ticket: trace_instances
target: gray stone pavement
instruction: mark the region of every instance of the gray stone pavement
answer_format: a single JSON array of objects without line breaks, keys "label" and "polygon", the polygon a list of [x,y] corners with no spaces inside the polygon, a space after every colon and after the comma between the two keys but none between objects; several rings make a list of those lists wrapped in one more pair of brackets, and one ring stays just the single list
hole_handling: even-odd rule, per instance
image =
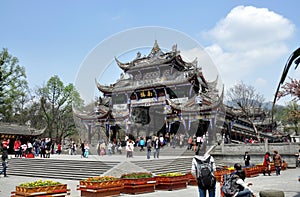
[{"label": "gray stone pavement", "polygon": [[[266,176],[260,175],[256,177],[246,179],[246,182],[252,182],[254,185],[250,187],[255,191],[257,197],[259,191],[266,190],[277,190],[284,191],[286,197],[300,197],[300,183],[297,178],[300,177],[300,168],[289,168],[289,169],[282,171],[281,175],[279,176],[272,174],[272,176]],[[0,176],[0,197],[7,197],[11,196],[11,192],[15,191],[15,187],[21,183],[34,181],[39,179],[44,180],[50,180],[45,178],[38,178],[18,176],[10,176],[8,173],[8,177],[3,178],[3,175]],[[121,196],[163,196],[165,197],[198,196],[197,186],[188,186],[187,189],[178,190],[172,191],[163,191],[157,190],[152,193],[141,194],[137,195],[133,195],[121,194]],[[125,163],[131,160],[144,160],[146,157],[141,157],[127,158],[123,155],[117,156],[118,155],[101,157],[92,155],[88,158],[83,158],[89,160],[117,160]],[[75,197],[80,197],[80,191],[76,190],[79,181],[59,179],[51,179],[51,180],[58,181],[62,183],[68,184],[68,188],[72,191],[70,196]],[[83,159],[78,155],[73,156],[65,155],[55,155],[51,158],[60,159]],[[217,182],[216,192],[216,196],[219,197],[220,195],[220,186]]]}]

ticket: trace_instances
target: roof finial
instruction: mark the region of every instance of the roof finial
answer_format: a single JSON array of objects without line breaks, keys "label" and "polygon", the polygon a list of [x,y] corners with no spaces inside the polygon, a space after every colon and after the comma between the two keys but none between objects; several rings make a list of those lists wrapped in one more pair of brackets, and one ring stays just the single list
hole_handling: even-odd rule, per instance
[{"label": "roof finial", "polygon": [[156,39],[153,47],[155,49],[160,49],[158,43]]},{"label": "roof finial", "polygon": [[153,47],[149,55],[148,56],[148,57],[152,57],[156,55],[157,54],[161,54],[161,50],[158,44],[157,40],[156,39]]}]

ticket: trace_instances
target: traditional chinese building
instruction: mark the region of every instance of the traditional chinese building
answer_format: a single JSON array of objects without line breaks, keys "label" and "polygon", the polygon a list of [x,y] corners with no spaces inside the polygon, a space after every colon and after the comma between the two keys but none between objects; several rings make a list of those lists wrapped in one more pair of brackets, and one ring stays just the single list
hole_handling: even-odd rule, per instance
[{"label": "traditional chinese building", "polygon": [[3,139],[8,139],[10,140],[9,149],[9,153],[13,152],[13,148],[14,142],[18,137],[20,139],[22,143],[27,143],[28,140],[32,140],[33,138],[37,138],[41,136],[44,132],[46,128],[40,130],[32,128],[28,127],[30,126],[14,124],[0,122],[0,141],[5,140]]},{"label": "traditional chinese building", "polygon": [[203,74],[201,65],[198,65],[197,59],[191,62],[185,62],[175,44],[170,52],[163,52],[156,41],[149,55],[143,56],[138,52],[136,58],[130,62],[124,63],[115,57],[116,63],[122,71],[120,78],[114,84],[106,85],[96,82],[97,87],[103,96],[99,100],[94,112],[89,114],[81,112],[75,111],[76,116],[86,123],[89,127],[89,133],[93,124],[101,125],[106,128],[107,135],[115,139],[118,128],[123,128],[126,133],[131,133],[137,135],[156,135],[175,134],[179,132],[183,134],[201,136],[207,133],[208,130],[214,130],[217,122],[217,115],[223,101],[223,88],[221,93],[217,88],[218,82],[218,77],[213,81],[208,81]]}]

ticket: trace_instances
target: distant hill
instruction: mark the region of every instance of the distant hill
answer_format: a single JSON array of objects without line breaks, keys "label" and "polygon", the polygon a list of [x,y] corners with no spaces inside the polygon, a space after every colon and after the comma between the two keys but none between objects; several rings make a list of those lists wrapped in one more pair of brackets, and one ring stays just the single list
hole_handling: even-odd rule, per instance
[{"label": "distant hill", "polygon": [[[272,110],[273,102],[264,102],[262,105],[264,109],[271,110]],[[239,108],[239,106],[235,103],[237,102],[228,101],[224,101],[224,104],[228,106],[234,107],[235,108]],[[284,106],[282,105],[276,105],[278,104],[274,105],[277,107],[275,108],[284,108]]]}]

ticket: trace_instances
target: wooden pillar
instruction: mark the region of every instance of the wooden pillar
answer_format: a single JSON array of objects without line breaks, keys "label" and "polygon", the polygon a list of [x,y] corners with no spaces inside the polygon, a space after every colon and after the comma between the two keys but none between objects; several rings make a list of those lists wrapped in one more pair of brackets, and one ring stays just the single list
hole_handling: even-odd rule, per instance
[{"label": "wooden pillar", "polygon": [[91,138],[92,128],[92,124],[90,123],[88,123],[88,143],[91,144]]}]

